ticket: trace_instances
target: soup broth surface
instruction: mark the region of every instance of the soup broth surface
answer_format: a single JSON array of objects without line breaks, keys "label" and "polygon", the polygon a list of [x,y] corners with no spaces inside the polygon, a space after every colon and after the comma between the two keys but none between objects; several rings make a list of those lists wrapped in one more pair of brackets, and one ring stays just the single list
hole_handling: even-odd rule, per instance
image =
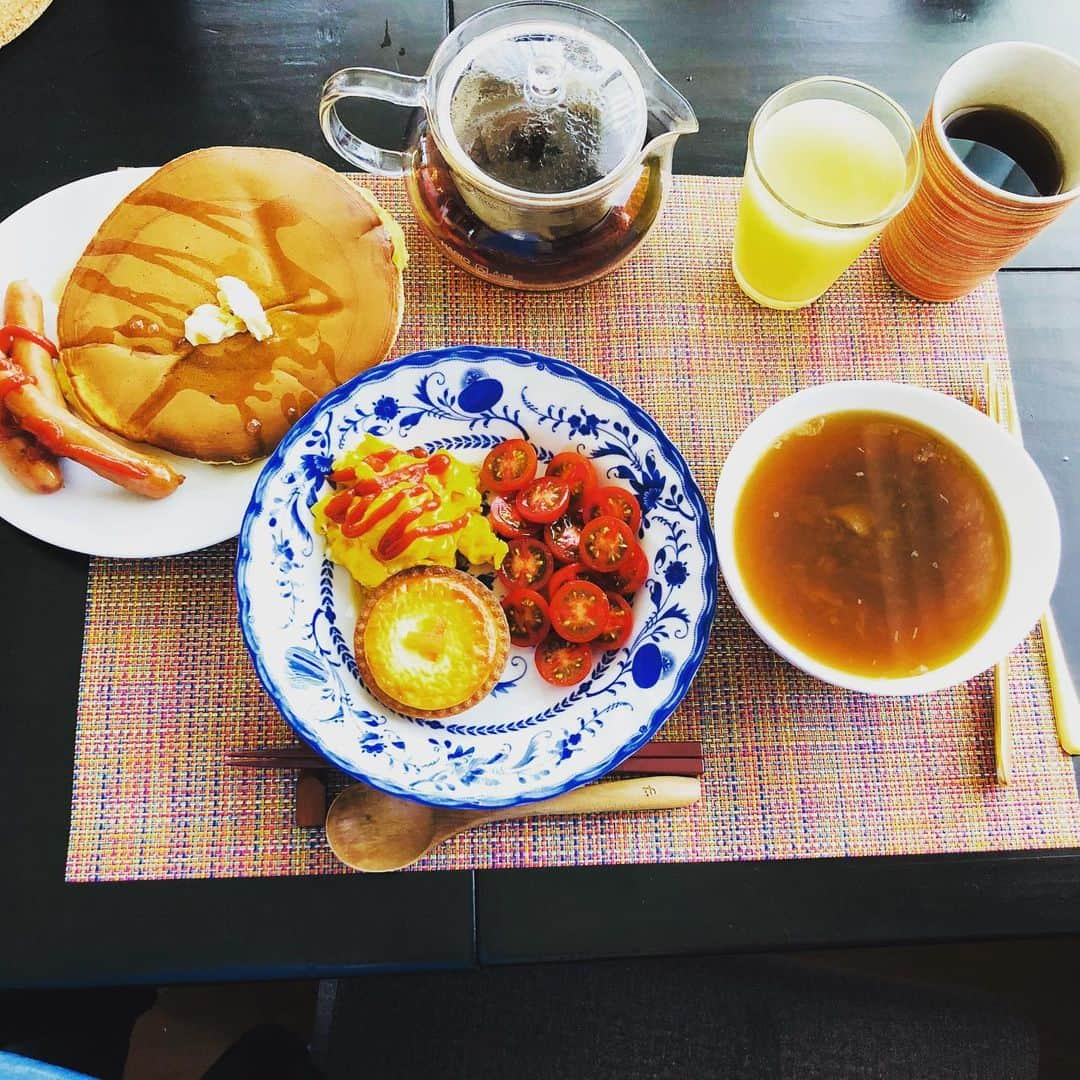
[{"label": "soup broth surface", "polygon": [[984,476],[966,455],[941,435],[901,417],[879,412],[851,411],[815,418],[779,439],[758,464],[745,485],[734,514],[735,555],[748,590],[764,617],[781,635],[816,660],[845,671],[871,677],[901,677],[939,667],[959,655],[981,635],[995,615],[1005,591],[1009,557],[1007,531],[999,505]]}]

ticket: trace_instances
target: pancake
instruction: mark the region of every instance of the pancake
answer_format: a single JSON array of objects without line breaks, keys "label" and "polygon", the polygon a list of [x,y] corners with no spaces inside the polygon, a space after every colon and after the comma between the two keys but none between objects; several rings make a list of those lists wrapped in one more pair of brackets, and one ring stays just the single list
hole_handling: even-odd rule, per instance
[{"label": "pancake", "polygon": [[[394,344],[402,316],[403,292],[393,236],[398,236],[398,263],[406,258],[395,222],[335,171],[302,155],[275,149],[220,147],[195,151],[165,165],[125,198],[105,221],[74,268],[63,295],[58,320],[61,383],[71,403],[81,414],[115,433],[183,455],[214,462],[243,462],[269,454],[295,420],[331,389],[385,358]],[[260,343],[247,331],[217,343],[192,346],[184,337],[184,320],[198,305],[217,302],[217,277],[239,277],[254,290],[267,314],[274,334]]]}]

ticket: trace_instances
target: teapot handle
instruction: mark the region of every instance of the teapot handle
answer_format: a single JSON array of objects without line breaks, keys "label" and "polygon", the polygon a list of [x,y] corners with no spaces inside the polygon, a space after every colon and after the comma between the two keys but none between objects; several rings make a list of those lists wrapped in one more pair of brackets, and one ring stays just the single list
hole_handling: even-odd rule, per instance
[{"label": "teapot handle", "polygon": [[343,98],[371,98],[409,107],[424,107],[426,77],[405,75],[373,68],[355,67],[340,70],[329,78],[322,89],[319,107],[320,126],[327,141],[344,159],[370,173],[388,176],[403,176],[407,170],[405,153],[376,146],[356,136],[339,117],[336,103]]}]

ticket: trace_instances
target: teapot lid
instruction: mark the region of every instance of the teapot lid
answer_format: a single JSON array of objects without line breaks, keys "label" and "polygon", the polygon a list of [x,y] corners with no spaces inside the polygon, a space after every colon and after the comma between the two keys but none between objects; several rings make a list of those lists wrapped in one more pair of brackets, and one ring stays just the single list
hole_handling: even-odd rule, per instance
[{"label": "teapot lid", "polygon": [[436,108],[438,126],[454,159],[489,187],[549,195],[578,192],[621,170],[644,146],[648,111],[640,77],[628,58],[609,42],[577,25],[545,19],[510,23],[475,38],[456,56],[441,81]]}]

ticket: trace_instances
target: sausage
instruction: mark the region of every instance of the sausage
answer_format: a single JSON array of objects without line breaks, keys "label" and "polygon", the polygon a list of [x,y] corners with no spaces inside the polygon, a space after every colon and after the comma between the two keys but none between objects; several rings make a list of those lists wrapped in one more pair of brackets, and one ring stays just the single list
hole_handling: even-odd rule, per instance
[{"label": "sausage", "polygon": [[[185,479],[163,461],[129,449],[50,400],[36,384],[28,382],[8,390],[4,400],[9,410],[21,427],[56,455],[69,458],[87,467],[99,475],[137,494],[151,498],[162,498],[172,493]],[[0,368],[12,362],[6,358],[0,362]]]},{"label": "sausage", "polygon": [[[36,438],[47,450],[80,463],[101,476],[137,494],[152,498],[163,498],[176,490],[184,478],[163,461],[130,449],[69,412],[58,390],[55,397],[47,388],[49,379],[55,380],[50,357],[44,354],[50,366],[41,373],[47,386],[40,385],[35,374],[26,370],[9,358],[0,358],[0,390],[5,405],[22,429]],[[5,297],[4,314],[6,322],[42,332],[43,322],[40,297],[22,281],[9,286]],[[23,346],[30,344],[36,353],[44,353],[40,348],[24,341],[16,341],[12,348],[13,355],[20,359],[29,355]]]},{"label": "sausage", "polygon": [[[15,338],[11,348],[11,358],[29,375],[33,378],[42,391],[56,404],[63,405],[64,399],[56,376],[52,358],[46,351],[32,341]],[[40,333],[44,333],[44,321],[42,299],[26,280],[9,283],[4,302],[4,325],[20,325]]]},{"label": "sausage", "polygon": [[[20,430],[10,417],[6,408],[0,403],[0,461],[25,488],[36,493],[46,494],[55,492],[63,486],[63,477],[58,460],[31,435]],[[43,349],[29,341],[17,340],[12,347],[13,359],[57,400],[62,402],[62,394],[56,379],[51,357]],[[43,310],[40,296],[25,282],[12,283],[8,290],[12,298],[10,315],[8,302],[5,298],[4,323],[16,322],[12,315],[17,308],[30,313],[30,329],[43,328]]]},{"label": "sausage", "polygon": [[0,461],[24,487],[33,492],[41,494],[53,493],[63,487],[63,477],[56,457],[41,446],[32,436],[16,427],[8,417],[6,409],[0,406]]}]

